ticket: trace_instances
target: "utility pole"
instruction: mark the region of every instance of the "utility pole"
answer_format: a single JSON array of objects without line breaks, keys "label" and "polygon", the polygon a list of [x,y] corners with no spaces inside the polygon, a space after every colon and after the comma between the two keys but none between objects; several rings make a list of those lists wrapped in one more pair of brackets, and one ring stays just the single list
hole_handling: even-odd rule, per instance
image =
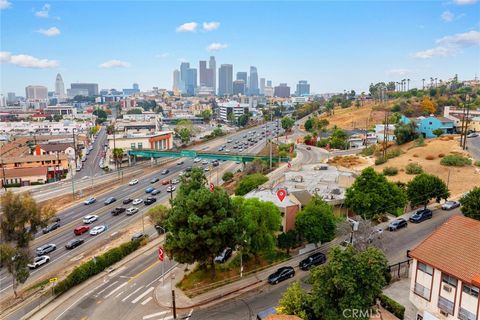
[{"label": "utility pole", "polygon": [[[272,168],[272,134],[270,134],[270,148],[269,152],[270,156],[270,164],[269,166],[271,170]],[[271,111],[271,120],[269,121],[273,122],[273,114]]]},{"label": "utility pole", "polygon": [[463,144],[464,135],[465,119],[466,116],[465,111],[466,113],[465,107],[465,103],[464,105],[462,117],[461,126],[461,130],[460,135],[461,133],[460,140],[460,145],[462,148]]},{"label": "utility pole", "polygon": [[462,147],[464,151],[466,148],[466,143],[467,139],[469,122],[470,122],[469,115],[469,111],[470,109],[469,105],[470,97],[467,95],[464,107],[467,108],[466,113],[467,111],[465,122],[464,137],[463,142],[463,146]]},{"label": "utility pole", "polygon": [[74,150],[74,161],[75,169],[71,168],[71,172],[72,188],[72,198],[75,199],[75,195],[74,178],[74,169],[76,172],[77,166],[77,149],[75,136],[75,132],[76,128],[73,128],[72,131],[73,142]]}]

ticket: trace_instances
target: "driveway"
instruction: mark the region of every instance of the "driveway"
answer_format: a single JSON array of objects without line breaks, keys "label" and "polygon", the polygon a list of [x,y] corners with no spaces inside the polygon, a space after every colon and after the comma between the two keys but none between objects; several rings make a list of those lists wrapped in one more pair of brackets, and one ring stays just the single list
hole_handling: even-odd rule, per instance
[{"label": "driveway", "polygon": [[476,161],[480,161],[480,136],[472,138],[467,138],[467,145],[468,151]]}]

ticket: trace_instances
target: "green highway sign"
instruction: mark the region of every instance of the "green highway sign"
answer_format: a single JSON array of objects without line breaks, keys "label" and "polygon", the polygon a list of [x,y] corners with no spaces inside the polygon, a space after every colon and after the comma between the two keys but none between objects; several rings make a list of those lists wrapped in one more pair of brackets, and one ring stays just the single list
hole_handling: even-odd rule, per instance
[{"label": "green highway sign", "polygon": [[182,157],[188,157],[195,158],[197,155],[196,151],[192,150],[182,150],[180,154],[181,154]]}]

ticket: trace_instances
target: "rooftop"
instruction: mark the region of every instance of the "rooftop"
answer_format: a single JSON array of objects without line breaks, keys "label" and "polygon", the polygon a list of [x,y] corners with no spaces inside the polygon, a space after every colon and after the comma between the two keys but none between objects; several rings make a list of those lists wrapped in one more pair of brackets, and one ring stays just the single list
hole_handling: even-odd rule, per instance
[{"label": "rooftop", "polygon": [[[21,168],[9,169],[5,169],[5,179],[16,178],[35,176],[45,176],[47,175],[48,167],[34,167],[30,168]],[[0,179],[4,178],[3,174],[3,170],[0,170]]]}]

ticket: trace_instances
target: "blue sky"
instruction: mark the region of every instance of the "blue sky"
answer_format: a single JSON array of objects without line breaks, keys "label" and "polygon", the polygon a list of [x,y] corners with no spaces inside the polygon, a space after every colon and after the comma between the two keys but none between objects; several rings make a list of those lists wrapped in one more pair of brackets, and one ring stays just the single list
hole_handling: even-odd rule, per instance
[{"label": "blue sky", "polygon": [[[56,73],[62,74],[67,89],[72,82],[98,82],[100,88],[128,88],[136,81],[143,89],[155,86],[171,89],[172,83],[172,72],[184,59],[198,69],[198,60],[207,60],[211,54],[216,57],[218,67],[223,63],[234,64],[234,72],[247,71],[250,65],[256,66],[260,77],[273,80],[274,84],[286,81],[293,89],[298,80],[309,80],[312,92],[340,92],[344,90],[367,91],[370,82],[396,80],[410,77],[412,86],[421,86],[421,78],[449,79],[457,72],[460,79],[472,79],[480,74],[480,2],[474,0],[418,1],[323,1],[291,2],[269,1],[216,2],[104,1],[33,1],[0,0],[0,27],[1,93],[13,91],[24,96],[25,85],[45,85],[53,92]],[[209,51],[208,47],[213,44],[217,51]]]}]

